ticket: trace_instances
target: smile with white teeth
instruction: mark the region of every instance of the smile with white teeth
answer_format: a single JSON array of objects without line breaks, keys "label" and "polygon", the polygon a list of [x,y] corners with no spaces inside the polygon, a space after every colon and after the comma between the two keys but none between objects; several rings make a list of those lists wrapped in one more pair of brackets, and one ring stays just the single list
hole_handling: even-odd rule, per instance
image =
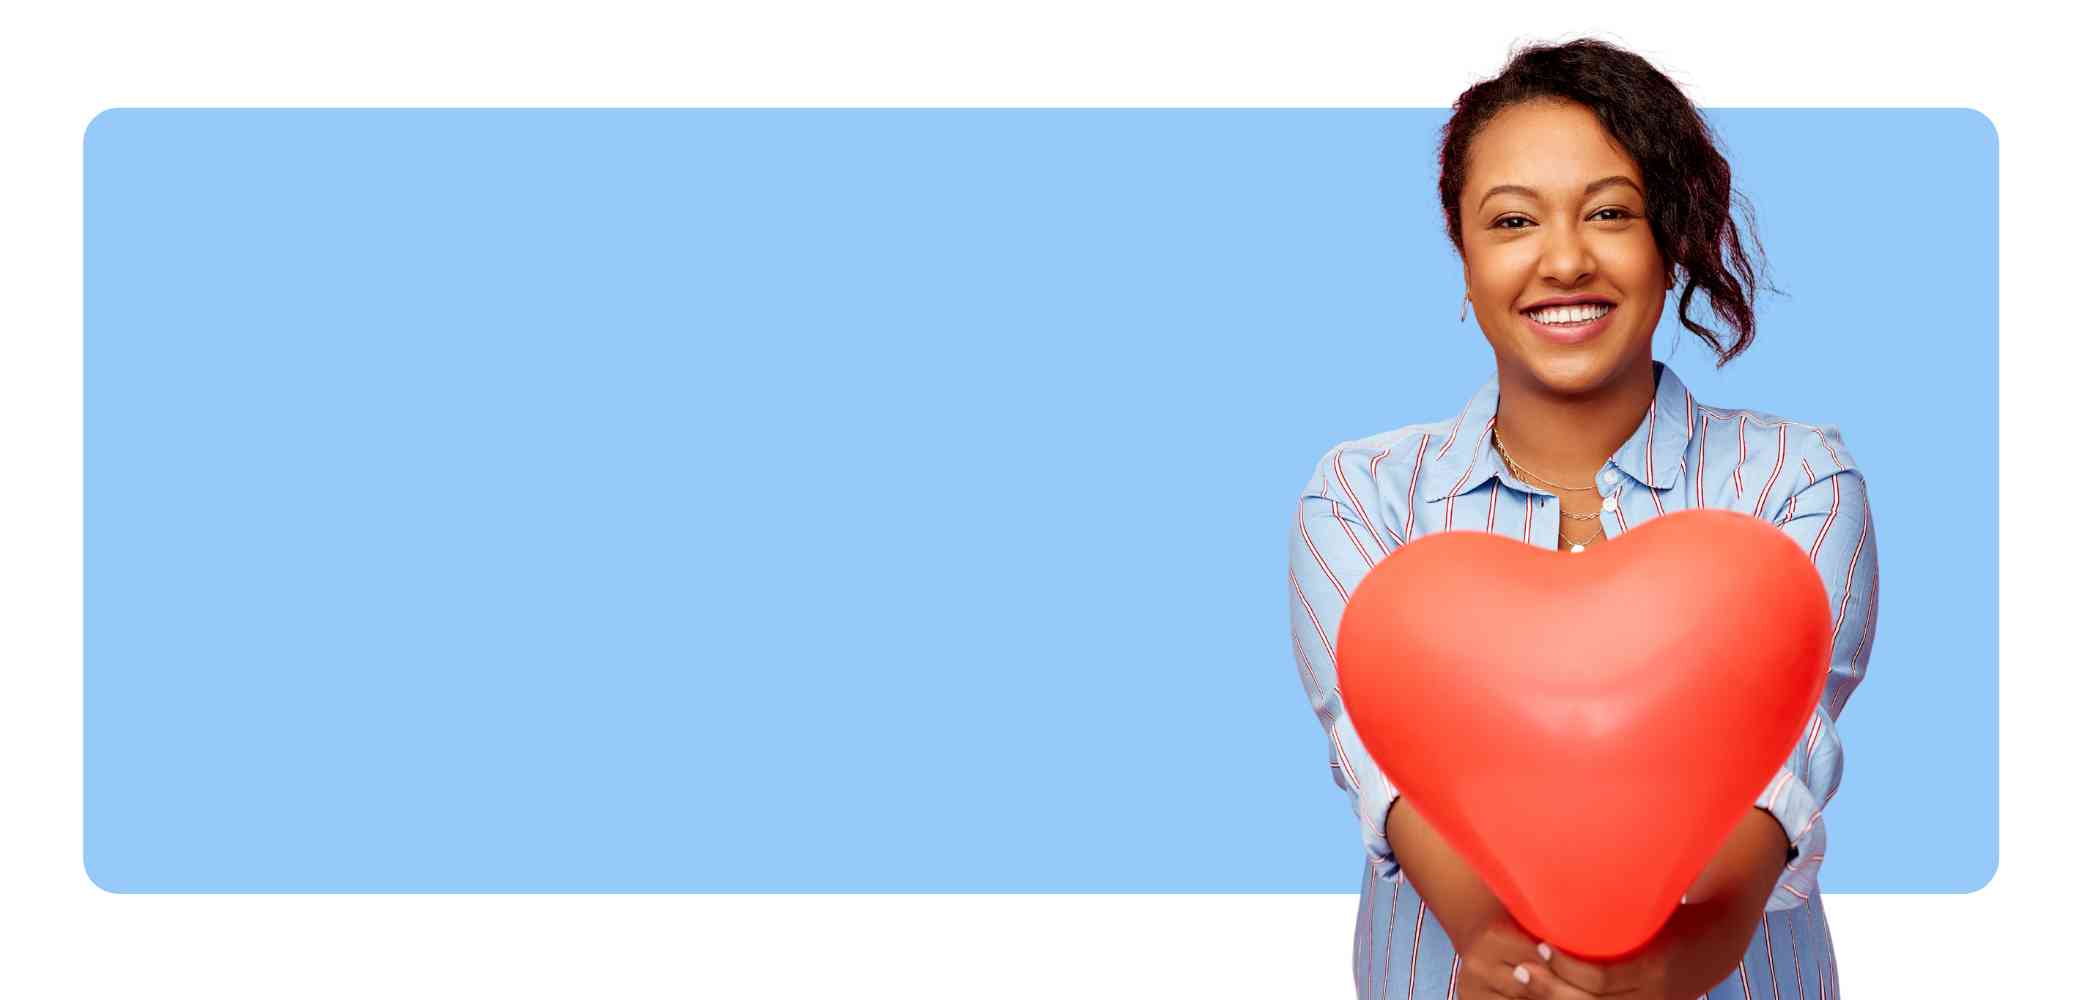
[{"label": "smile with white teeth", "polygon": [[1551,307],[1531,311],[1525,314],[1537,321],[1549,325],[1562,325],[1573,326],[1582,325],[1594,320],[1611,310],[1613,306],[1600,303],[1589,303],[1580,305]]}]

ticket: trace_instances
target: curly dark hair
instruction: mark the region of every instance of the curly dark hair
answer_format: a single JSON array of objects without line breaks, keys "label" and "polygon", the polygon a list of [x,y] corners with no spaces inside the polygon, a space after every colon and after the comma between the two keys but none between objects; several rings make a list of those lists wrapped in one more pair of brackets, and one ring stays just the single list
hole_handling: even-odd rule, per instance
[{"label": "curly dark hair", "polygon": [[[1679,321],[1718,352],[1717,369],[1744,351],[1754,338],[1757,273],[1742,246],[1731,210],[1736,196],[1731,186],[1732,172],[1704,118],[1672,79],[1635,53],[1592,37],[1560,43],[1533,43],[1516,50],[1497,76],[1468,87],[1453,104],[1453,115],[1441,130],[1439,190],[1449,237],[1463,259],[1459,200],[1466,179],[1470,147],[1481,130],[1503,109],[1536,100],[1573,102],[1591,110],[1609,135],[1630,155],[1642,174],[1652,231],[1666,271],[1674,283],[1681,267],[1683,277],[1678,306]],[[1690,318],[1691,294],[1704,290],[1713,313],[1737,333],[1726,347],[1714,331]],[[1748,234],[1762,259],[1750,204],[1742,199]]]}]

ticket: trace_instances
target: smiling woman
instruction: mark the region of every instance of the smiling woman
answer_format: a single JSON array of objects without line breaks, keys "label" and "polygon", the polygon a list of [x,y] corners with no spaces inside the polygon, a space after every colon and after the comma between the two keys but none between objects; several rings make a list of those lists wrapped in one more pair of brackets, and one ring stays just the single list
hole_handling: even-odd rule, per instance
[{"label": "smiling woman", "polygon": [[[1443,132],[1439,191],[1470,304],[1497,369],[1454,416],[1344,441],[1323,455],[1302,492],[1290,544],[1291,623],[1299,673],[1329,741],[1331,774],[1356,808],[1367,856],[1358,912],[1355,977],[1360,997],[1663,1000],[1838,997],[1836,963],[1817,880],[1826,842],[1824,815],[1843,768],[1835,721],[1866,672],[1878,596],[1878,559],[1863,476],[1835,426],[1704,404],[1653,353],[1654,333],[1678,288],[1677,318],[1727,364],[1753,341],[1756,276],[1737,233],[1730,168],[1698,111],[1672,81],[1639,56],[1598,40],[1522,48],[1497,76],[1465,90]],[[1669,512],[1713,506],[1763,518],[1800,544],[1826,584],[1833,628],[1825,693],[1795,748],[1691,887],[1676,915],[1644,950],[1607,965],[1578,962],[1520,928],[1478,874],[1412,806],[1369,756],[1337,694],[1333,641],[1348,595],[1376,563],[1426,532],[1475,529],[1579,555]],[[1728,335],[1697,323],[1689,313],[1693,295],[1703,293]]]},{"label": "smiling woman", "polygon": [[[1469,88],[1454,105],[1454,114],[1442,130],[1439,188],[1448,238],[1466,264],[1468,298],[1476,308],[1520,311],[1540,303],[1512,298],[1525,290],[1524,276],[1510,273],[1540,252],[1539,239],[1566,238],[1585,227],[1612,281],[1625,281],[1627,293],[1647,293],[1635,306],[1652,306],[1641,328],[1652,329],[1674,275],[1681,270],[1687,283],[1678,303],[1678,320],[1718,352],[1720,365],[1740,354],[1754,339],[1753,298],[1758,280],[1733,218],[1732,170],[1702,116],[1674,82],[1639,56],[1598,40],[1583,39],[1555,46],[1531,46],[1513,57],[1500,75]],[[1706,292],[1711,310],[1737,334],[1729,345],[1691,316],[1692,293]],[[1475,258],[1484,271],[1475,282]]]}]

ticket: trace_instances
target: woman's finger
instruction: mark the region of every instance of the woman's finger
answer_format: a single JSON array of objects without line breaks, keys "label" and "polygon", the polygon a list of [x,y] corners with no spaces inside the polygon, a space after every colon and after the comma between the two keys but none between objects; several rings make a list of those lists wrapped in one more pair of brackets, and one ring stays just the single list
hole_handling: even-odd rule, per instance
[{"label": "woman's finger", "polygon": [[1511,983],[1499,988],[1474,978],[1467,977],[1461,979],[1459,987],[1455,992],[1456,1000],[1528,1000],[1521,992],[1505,992],[1521,989]]},{"label": "woman's finger", "polygon": [[1529,1000],[1526,985],[1514,977],[1515,966],[1508,962],[1476,956],[1467,957],[1462,963],[1457,1000]]},{"label": "woman's finger", "polygon": [[1607,974],[1603,967],[1597,964],[1577,959],[1553,949],[1548,944],[1538,945],[1542,964],[1548,965],[1555,976],[1587,995],[1599,995],[1607,986]]},{"label": "woman's finger", "polygon": [[1596,995],[1580,989],[1560,978],[1544,965],[1534,960],[1518,964],[1512,971],[1512,980],[1520,984],[1522,991],[1518,995],[1525,1000],[1595,1000]]}]

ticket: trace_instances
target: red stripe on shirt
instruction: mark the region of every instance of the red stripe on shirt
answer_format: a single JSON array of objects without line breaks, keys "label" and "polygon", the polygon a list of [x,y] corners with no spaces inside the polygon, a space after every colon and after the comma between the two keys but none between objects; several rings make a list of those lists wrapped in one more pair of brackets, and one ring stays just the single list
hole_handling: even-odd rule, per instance
[{"label": "red stripe on shirt", "polygon": [[1416,987],[1416,972],[1419,962],[1420,945],[1426,912],[1426,899],[1418,903],[1418,910],[1414,932],[1414,942],[1411,951],[1409,986],[1408,995],[1409,1000],[1413,1000]]},{"label": "red stripe on shirt", "polygon": [[[1383,967],[1386,975],[1386,989],[1389,990],[1391,973],[1391,952],[1393,928],[1397,921],[1397,908],[1400,892],[1400,884],[1396,882],[1393,889],[1392,899],[1387,909],[1388,915],[1387,935]],[[1385,991],[1381,990],[1381,997],[1385,996]]]},{"label": "red stripe on shirt", "polygon": [[1747,414],[1738,414],[1739,459],[1732,473],[1736,490],[1737,500],[1741,499],[1745,491],[1741,473],[1743,465],[1747,463]]},{"label": "red stripe on shirt", "polygon": [[[1355,526],[1341,516],[1341,504],[1331,498],[1327,498],[1333,510],[1332,515],[1340,526],[1348,539],[1368,566],[1374,566],[1378,561],[1365,546],[1355,530]],[[1379,541],[1374,531],[1373,542]]]},{"label": "red stripe on shirt", "polygon": [[[1337,450],[1332,460],[1334,477],[1340,484],[1341,489],[1348,497],[1351,507],[1355,512],[1362,524],[1368,527],[1377,523],[1371,516],[1347,477],[1344,473],[1342,465],[1342,453]],[[1382,538],[1378,538],[1374,530],[1373,537],[1379,546],[1382,553],[1389,551]]]},{"label": "red stripe on shirt", "polygon": [[1828,535],[1832,526],[1837,523],[1841,502],[1841,492],[1837,476],[1832,476],[1829,481],[1832,493],[1829,509],[1808,551],[1809,557],[1812,562],[1817,558],[1821,547]]},{"label": "red stripe on shirt", "polygon": [[1706,474],[1706,449],[1710,436],[1710,415],[1701,413],[1700,422],[1699,444],[1697,474],[1694,485],[1697,507],[1701,509],[1705,508],[1704,482]]},{"label": "red stripe on shirt", "polygon": [[1830,456],[1835,467],[1843,468],[1845,465],[1820,429],[1811,429]]},{"label": "red stripe on shirt", "polygon": [[1438,461],[1444,460],[1451,446],[1455,442],[1459,429],[1463,426],[1464,420],[1475,398],[1470,397],[1453,423],[1452,431],[1444,444],[1440,449],[1437,456]]},{"label": "red stripe on shirt", "polygon": [[[1776,959],[1773,949],[1769,917],[1768,913],[1761,916],[1764,943],[1767,951],[1768,967],[1768,981],[1771,986],[1773,1000],[1781,1000],[1778,991],[1778,983],[1776,971]],[[1748,992],[1746,987],[1745,995],[1747,1000]]]},{"label": "red stripe on shirt", "polygon": [[1445,497],[1445,530],[1452,530],[1457,503],[1451,502],[1470,475],[1471,471],[1477,464],[1480,452],[1480,443],[1495,424],[1492,417],[1488,424],[1488,428],[1483,430],[1481,437],[1474,446],[1471,460]]},{"label": "red stripe on shirt", "polygon": [[1429,438],[1426,431],[1420,438],[1414,466],[1410,478],[1407,501],[1407,513],[1401,539],[1403,545],[1412,540],[1412,532],[1415,515],[1417,492]]},{"label": "red stripe on shirt", "polygon": [[1657,425],[1659,418],[1659,400],[1652,400],[1649,415],[1649,422],[1645,453],[1645,465],[1646,481],[1656,508],[1657,516],[1665,513],[1658,491],[1651,484],[1655,481],[1654,464],[1654,444]]},{"label": "red stripe on shirt", "polygon": [[1799,945],[1800,923],[1799,916],[1790,916],[1789,920],[1790,930],[1790,949],[1793,955],[1798,998],[1805,1000],[1805,985],[1801,966]]},{"label": "red stripe on shirt", "polygon": [[[1838,618],[1833,627],[1831,654],[1834,658],[1836,651],[1836,642],[1844,622],[1849,615],[1851,593],[1855,576],[1868,534],[1863,523],[1848,563],[1844,586],[1838,611]],[[1862,680],[1864,671],[1857,671],[1858,676],[1853,679],[1854,687]],[[1849,689],[1845,695],[1849,697]],[[1878,573],[1876,584],[1878,588]]]},{"label": "red stripe on shirt", "polygon": [[1654,482],[1654,446],[1656,427],[1659,417],[1659,400],[1652,400],[1648,415],[1647,437],[1644,450],[1645,456],[1644,461],[1645,465],[1646,481]]},{"label": "red stripe on shirt", "polygon": [[1775,457],[1773,469],[1751,513],[1760,516],[1771,493],[1778,480],[1786,453],[1786,440],[1787,424],[1780,424],[1777,442],[1777,453]]}]

